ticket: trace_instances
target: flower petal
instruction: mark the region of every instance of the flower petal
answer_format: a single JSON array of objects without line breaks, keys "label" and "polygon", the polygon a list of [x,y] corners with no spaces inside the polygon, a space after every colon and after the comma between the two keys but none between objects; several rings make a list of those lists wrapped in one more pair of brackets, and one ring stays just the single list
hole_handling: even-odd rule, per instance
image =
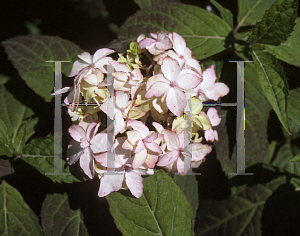
[{"label": "flower petal", "polygon": [[162,132],[162,133],[164,136],[164,140],[166,141],[168,150],[172,151],[177,150],[181,149],[180,148],[180,142],[178,136],[178,135],[171,131],[164,129]]},{"label": "flower petal", "polygon": [[140,174],[139,174],[134,170],[130,170],[132,171],[126,171],[125,174],[125,178],[126,184],[131,192],[136,198],[140,198],[142,196],[143,192],[143,179]]},{"label": "flower petal", "polygon": [[86,139],[86,133],[84,129],[82,127],[78,125],[71,125],[68,130],[68,131],[73,139],[78,142],[81,142],[81,139]]},{"label": "flower petal", "polygon": [[205,95],[210,99],[217,101],[219,98],[224,96],[228,94],[229,93],[229,89],[227,85],[223,83],[218,82],[209,87],[209,89],[204,90]]},{"label": "flower petal", "polygon": [[88,147],[89,148],[85,148],[83,153],[80,158],[80,165],[85,174],[91,179],[95,178],[94,177],[94,163],[93,154],[92,150]]},{"label": "flower petal", "polygon": [[84,150],[80,147],[80,143],[74,140],[71,140],[68,146],[67,153],[67,161],[69,165],[73,165],[74,164],[78,161]]},{"label": "flower petal", "polygon": [[134,169],[138,168],[143,164],[144,164],[145,161],[147,157],[147,151],[148,150],[144,149],[143,150],[135,154],[133,161],[132,166]]},{"label": "flower petal", "polygon": [[95,63],[104,57],[115,52],[114,50],[106,48],[102,48],[102,49],[97,50],[93,56],[93,63]]},{"label": "flower petal", "polygon": [[169,58],[171,57],[167,57],[163,60],[162,64],[161,69],[165,77],[171,82],[176,81],[179,76],[180,71],[180,67],[177,61],[173,59]]},{"label": "flower petal", "polygon": [[188,69],[185,69],[180,72],[180,75],[177,81],[178,87],[182,88],[183,89],[191,89],[195,88],[199,85],[202,80],[199,74]]},{"label": "flower petal", "polygon": [[144,143],[145,147],[149,150],[154,153],[162,154],[163,152],[161,150],[160,146],[157,144],[153,142],[151,143],[146,143],[148,142]]},{"label": "flower petal", "polygon": [[149,134],[149,129],[143,122],[136,120],[128,120],[127,123],[127,127],[131,127],[135,130],[137,130],[140,134],[142,138],[146,138]]},{"label": "flower petal", "polygon": [[169,89],[168,93],[166,97],[166,103],[170,111],[177,116],[180,117],[183,115],[184,109],[186,105],[186,99],[185,95],[183,91],[176,87],[172,87],[174,88]]},{"label": "flower petal", "polygon": [[[177,167],[178,173],[182,175],[186,175],[189,170],[191,166],[192,159],[188,156],[186,155],[182,155],[181,153],[181,158],[178,158],[177,161]],[[183,161],[182,159],[183,157]]]},{"label": "flower petal", "polygon": [[173,44],[173,47],[175,51],[178,55],[183,55],[184,52],[186,47],[186,43],[182,36],[178,34],[175,32],[174,31],[171,37],[170,37]]},{"label": "flower petal", "polygon": [[97,153],[104,152],[110,150],[111,147],[108,147],[107,138],[107,134],[105,133],[100,133],[95,136],[94,136],[90,142],[90,146],[93,152],[93,153]]},{"label": "flower petal", "polygon": [[193,143],[192,146],[192,161],[199,161],[201,160],[208,154],[212,151],[212,146],[210,145],[199,143]]},{"label": "flower petal", "polygon": [[168,152],[161,156],[160,160],[158,161],[157,166],[166,166],[170,165],[175,161],[176,161],[179,156],[179,151],[175,150],[174,151]]},{"label": "flower petal", "polygon": [[116,91],[116,104],[118,108],[124,108],[128,102],[129,100],[129,94],[123,91]]},{"label": "flower petal", "polygon": [[[118,155],[113,153],[114,152],[105,152],[107,153],[98,154],[94,155],[95,160],[101,164],[102,166],[107,167],[108,167],[107,164],[108,166],[107,162],[107,158],[110,158],[114,156],[114,168],[118,168],[122,167],[124,163],[123,162]],[[110,168],[112,168],[111,166]],[[107,155],[108,154],[110,155]]]},{"label": "flower petal", "polygon": [[122,173],[123,173],[122,175],[115,175],[103,174],[105,175],[101,178],[100,187],[98,192],[98,196],[101,197],[107,196],[111,192],[120,190],[122,187],[123,180],[124,180],[124,172],[119,172]]},{"label": "flower petal", "polygon": [[145,98],[147,98],[148,99],[154,97],[152,96],[159,97],[165,93],[170,89],[170,84],[163,82],[157,81],[159,82],[156,82],[151,86],[147,92],[146,91]]}]

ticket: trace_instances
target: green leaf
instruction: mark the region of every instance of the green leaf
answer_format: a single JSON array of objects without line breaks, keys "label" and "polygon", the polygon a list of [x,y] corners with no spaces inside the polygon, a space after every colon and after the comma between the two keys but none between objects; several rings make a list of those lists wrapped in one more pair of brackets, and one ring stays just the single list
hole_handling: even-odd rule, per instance
[{"label": "green leaf", "polygon": [[26,129],[26,124],[24,124],[20,129],[20,130],[13,145],[14,145],[14,146],[16,153],[20,153],[21,151],[25,145],[25,141]]},{"label": "green leaf", "polygon": [[256,43],[261,43],[273,45],[278,45],[283,42],[289,37],[292,32],[295,25],[295,21],[297,17],[298,0],[277,0],[264,15],[261,21],[256,24],[252,30],[252,34],[250,35],[249,42],[252,45]]},{"label": "green leaf", "polygon": [[300,176],[300,163],[290,163],[290,160],[298,154],[299,154],[300,150],[299,149],[296,145],[287,143],[286,143],[282,145],[278,151],[275,158],[272,162],[271,165],[279,168],[284,171]]},{"label": "green leaf", "polygon": [[300,127],[300,102],[299,104],[300,98],[300,88],[295,88],[297,89],[289,90],[288,103],[288,115],[291,120],[299,127]]},{"label": "green leaf", "polygon": [[274,56],[269,53],[258,50],[253,50],[252,53],[253,59],[256,69],[261,87],[266,97],[272,106],[279,119],[281,123],[284,127],[287,132],[290,133],[288,124],[287,107],[288,86],[286,77],[282,67],[279,63]]},{"label": "green leaf", "polygon": [[233,188],[231,197],[225,200],[218,201],[216,200],[204,200],[200,201],[195,230],[197,235],[229,235],[233,236],[238,235],[261,235],[261,220],[263,213],[265,203],[272,194],[275,189],[286,181],[284,176],[265,184],[258,184],[250,187],[245,185],[239,187]]},{"label": "green leaf", "polygon": [[74,210],[70,208],[70,204],[68,200],[68,194],[61,195],[63,194],[48,194],[45,199],[42,206],[41,215],[42,225],[45,236],[60,236],[65,235],[80,236],[89,235],[83,221],[83,217],[82,212],[78,209]]},{"label": "green leaf", "polygon": [[32,116],[34,116],[34,112],[29,108],[24,105],[19,101],[2,85],[0,88],[0,100],[3,101],[2,105],[0,108],[0,119],[2,119],[6,125],[8,130],[12,136],[12,142],[14,143],[18,133],[19,133],[20,128],[26,124],[27,125],[26,129],[25,142],[35,133],[34,128],[38,121],[37,117],[31,119]]},{"label": "green leaf", "polygon": [[213,0],[209,0],[220,12],[222,18],[232,29],[233,25],[233,16],[231,11],[225,8],[220,4],[217,1]]},{"label": "green leaf", "polygon": [[[71,183],[80,181],[77,178],[70,174],[69,166],[64,167],[66,162],[63,160],[57,160],[62,162],[62,169],[57,171],[57,175],[54,171],[54,135],[50,135],[44,138],[37,138],[33,140],[23,148],[21,156],[23,160],[38,170],[41,174],[45,175],[53,181],[56,182],[60,182]],[[62,147],[57,147],[60,148]]]},{"label": "green leaf", "polygon": [[0,159],[0,177],[6,176],[14,173],[14,169],[11,166],[11,164],[9,160],[6,160]]},{"label": "green leaf", "polygon": [[289,160],[287,161],[290,162],[300,162],[300,154],[297,155]]},{"label": "green leaf", "polygon": [[176,3],[169,3],[163,4],[156,5],[137,11],[133,16],[129,17],[121,27],[118,35],[119,43],[128,45],[132,40],[136,40],[141,33],[145,34],[154,33],[159,30],[165,30],[169,32],[176,32],[182,36],[186,41],[188,46],[196,57],[198,59],[205,58],[222,51],[226,49],[229,44],[231,28],[223,20],[212,13],[200,8],[194,6]]},{"label": "green leaf", "polygon": [[39,224],[39,220],[24,201],[20,193],[14,188],[4,181],[0,186],[0,235],[7,236],[24,235],[33,236],[43,235],[42,230]]},{"label": "green leaf", "polygon": [[238,23],[239,29],[241,26],[250,25],[255,25],[257,21],[261,20],[265,12],[275,1],[276,0],[246,0],[248,1],[243,0],[239,0],[238,3],[238,8],[239,6],[238,13],[238,19],[239,25]]},{"label": "green leaf", "polygon": [[279,59],[293,65],[300,66],[300,56],[299,58],[300,52],[300,40],[299,42],[300,34],[300,18],[297,18],[295,28],[294,26],[294,31],[292,32],[290,37],[285,42],[280,44],[279,46],[265,45],[266,49],[266,50],[274,55]]},{"label": "green leaf", "polygon": [[5,156],[12,157],[13,155],[13,149],[11,140],[11,136],[8,131],[6,126],[2,120],[0,118],[0,156],[3,155],[7,155]]},{"label": "green leaf", "polygon": [[219,79],[221,75],[221,73],[223,66],[224,62],[222,57],[218,57],[212,56],[214,57],[210,57],[210,59],[201,60],[200,64],[202,69],[202,72],[213,65],[215,66],[215,70],[217,78],[216,82],[219,82]]},{"label": "green leaf", "polygon": [[193,235],[193,214],[191,207],[186,198],[180,189],[171,178],[162,170],[155,170],[155,175],[144,178],[144,190],[143,195],[139,198],[127,197],[118,192],[113,192],[106,197],[110,206],[110,211],[115,220],[117,226],[125,236],[130,235],[148,236],[155,235],[170,235],[174,236],[179,235],[185,235],[189,236]]},{"label": "green leaf", "polygon": [[180,0],[134,0],[134,1],[141,9],[146,7],[158,4],[170,2],[178,2],[179,4]]},{"label": "green leaf", "polygon": [[187,199],[191,205],[193,212],[193,218],[195,219],[196,216],[199,203],[198,197],[199,199],[198,188],[198,183],[195,176],[191,170],[190,170],[186,176],[176,175],[173,178],[176,183],[181,189],[184,193],[187,198]]},{"label": "green leaf", "polygon": [[68,63],[62,63],[62,73],[69,75],[74,61],[77,60],[77,55],[83,51],[78,46],[71,42],[54,36],[30,35],[25,36],[18,36],[2,42],[6,52],[8,55],[14,66],[18,71],[21,78],[25,80],[27,84],[31,88],[48,102],[54,97],[50,95],[54,88],[54,82],[53,78],[54,70],[54,63],[45,62],[48,61],[54,60],[59,61],[71,61]]}]

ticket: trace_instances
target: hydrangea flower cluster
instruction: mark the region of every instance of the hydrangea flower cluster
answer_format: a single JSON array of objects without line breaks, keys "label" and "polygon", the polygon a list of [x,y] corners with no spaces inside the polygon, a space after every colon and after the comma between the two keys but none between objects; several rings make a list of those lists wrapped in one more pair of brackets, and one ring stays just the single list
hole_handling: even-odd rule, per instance
[{"label": "hydrangea flower cluster", "polygon": [[[214,65],[202,72],[199,62],[194,58],[183,37],[176,33],[169,33],[165,32],[152,33],[150,39],[141,34],[135,42],[131,42],[126,55],[120,54],[117,61],[107,56],[116,52],[108,48],[99,49],[92,57],[87,51],[77,56],[82,60],[78,60],[74,63],[69,77],[75,77],[73,86],[63,88],[54,94],[59,94],[70,91],[65,100],[71,119],[78,123],[69,127],[69,133],[73,139],[68,146],[67,155],[68,164],[72,165],[78,161],[85,174],[90,178],[94,178],[95,173],[100,179],[99,197],[103,197],[114,191],[122,189],[129,189],[136,198],[141,197],[143,192],[143,175],[153,174],[155,166],[163,167],[167,172],[177,172],[184,176],[191,167],[196,168],[205,160],[205,156],[213,150],[211,145],[202,143],[203,139],[200,134],[204,134],[205,141],[212,142],[218,139],[217,131],[213,130],[213,126],[217,126],[221,120],[215,108],[209,108],[207,112],[202,111],[203,103],[208,100],[217,100],[228,93],[229,89],[225,84],[217,82]],[[103,111],[113,122],[114,126],[98,132],[101,123],[97,115]],[[185,131],[186,119],[184,110],[191,103],[191,132]],[[112,145],[107,144],[109,132],[113,133],[114,141]],[[114,157],[114,169],[108,163],[108,157]],[[93,106],[80,106],[80,103],[96,104]],[[112,83],[108,80],[108,76],[113,76]],[[113,67],[113,73],[108,69]],[[113,85],[113,90],[107,89]],[[115,170],[111,175],[110,169]]]}]

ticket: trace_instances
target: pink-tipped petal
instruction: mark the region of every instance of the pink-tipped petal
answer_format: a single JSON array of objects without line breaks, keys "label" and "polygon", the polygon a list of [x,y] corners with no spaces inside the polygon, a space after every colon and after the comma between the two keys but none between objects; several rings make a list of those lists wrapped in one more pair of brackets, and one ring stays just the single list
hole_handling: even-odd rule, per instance
[{"label": "pink-tipped petal", "polygon": [[145,161],[147,157],[147,150],[145,149],[141,151],[140,152],[135,154],[133,161],[132,166],[134,169],[138,168],[143,164],[144,164]]},{"label": "pink-tipped petal", "polygon": [[179,156],[179,151],[175,150],[174,151],[168,152],[163,155],[162,156],[160,160],[158,161],[157,166],[167,166],[171,165],[174,161],[176,161]]},{"label": "pink-tipped petal", "polygon": [[99,82],[98,77],[94,74],[90,74],[88,75],[83,79],[86,81],[86,82],[92,85],[97,86]]},{"label": "pink-tipped petal", "polygon": [[[101,164],[102,166],[107,167],[108,167],[108,166],[107,162],[107,158],[113,158],[114,156],[114,160],[111,161],[114,161],[114,168],[119,168],[123,166],[123,162],[122,161],[118,155],[111,152],[105,152],[107,153],[98,154],[94,155],[95,160]],[[109,167],[109,168],[113,168],[111,167]]]},{"label": "pink-tipped petal", "polygon": [[149,168],[153,169],[154,168],[156,163],[158,159],[158,155],[156,155],[148,154],[147,158],[145,162],[145,163],[148,167]]},{"label": "pink-tipped petal", "polygon": [[123,91],[117,91],[116,94],[116,103],[117,107],[122,108],[124,108],[125,107],[129,100],[129,94]]},{"label": "pink-tipped petal", "polygon": [[180,72],[180,67],[177,61],[173,59],[169,58],[171,57],[166,57],[163,61],[161,68],[162,71],[164,75],[168,80],[172,82],[177,80],[178,77]]},{"label": "pink-tipped petal", "polygon": [[104,175],[101,179],[100,187],[99,189],[98,196],[101,197],[107,196],[110,193],[114,191],[117,191],[121,189],[124,177],[124,171],[123,174],[119,175],[112,175],[104,174]]},{"label": "pink-tipped petal", "polygon": [[229,89],[228,86],[223,83],[218,82],[216,83],[209,87],[210,88],[204,91],[206,96],[210,99],[217,101],[219,98],[224,96],[228,94],[229,93]]},{"label": "pink-tipped petal", "polygon": [[104,57],[115,52],[116,51],[107,48],[103,48],[98,50],[97,50],[93,56],[93,63],[95,63]]},{"label": "pink-tipped petal", "polygon": [[107,134],[105,133],[100,133],[95,136],[94,136],[90,142],[91,148],[93,152],[93,153],[97,153],[104,152],[110,150],[110,147],[108,147],[107,142]]},{"label": "pink-tipped petal", "polygon": [[208,154],[212,151],[212,146],[210,145],[199,143],[193,143],[192,146],[192,160],[195,161],[199,161],[201,160]]},{"label": "pink-tipped petal", "polygon": [[186,43],[182,36],[181,36],[175,32],[174,31],[172,37],[173,47],[175,51],[178,55],[183,55],[184,52],[186,48]]},{"label": "pink-tipped petal", "polygon": [[191,89],[195,88],[199,85],[202,80],[200,76],[188,69],[183,69],[184,73],[181,73],[181,75],[178,79],[177,81],[178,87],[182,88],[183,89]]},{"label": "pink-tipped petal", "polygon": [[69,165],[73,165],[74,164],[78,161],[84,150],[80,147],[80,143],[74,140],[71,140],[68,146],[67,153],[67,161]]},{"label": "pink-tipped petal", "polygon": [[154,153],[162,154],[163,153],[159,145],[153,142],[151,143],[145,143],[145,146],[146,148]]},{"label": "pink-tipped petal", "polygon": [[[186,175],[189,170],[190,169],[192,160],[191,159],[189,156],[181,155],[181,158],[178,158],[177,161],[177,167],[178,173],[182,175]],[[182,156],[183,158],[185,160],[182,160]]]},{"label": "pink-tipped petal", "polygon": [[217,109],[213,108],[209,108],[207,112],[207,115],[212,125],[212,126],[216,126],[220,124],[221,120],[221,118],[219,117]]},{"label": "pink-tipped petal", "polygon": [[164,129],[162,132],[162,133],[164,136],[164,140],[166,141],[168,150],[172,151],[177,150],[181,149],[180,148],[180,141],[178,135],[171,131]]},{"label": "pink-tipped petal", "polygon": [[95,178],[94,177],[94,164],[93,153],[91,149],[90,148],[86,148],[80,158],[80,165],[85,174],[91,179]]},{"label": "pink-tipped petal", "polygon": [[155,97],[159,97],[165,93],[170,89],[170,84],[163,82],[157,81],[159,82],[155,82],[149,89],[146,93],[145,96],[146,99],[152,98],[153,96]]}]

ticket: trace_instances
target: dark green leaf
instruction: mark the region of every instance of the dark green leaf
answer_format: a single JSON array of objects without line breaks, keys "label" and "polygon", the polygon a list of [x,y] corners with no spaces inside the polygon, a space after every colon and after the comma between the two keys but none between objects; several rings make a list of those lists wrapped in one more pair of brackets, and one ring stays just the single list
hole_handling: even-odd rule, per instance
[{"label": "dark green leaf", "polygon": [[199,203],[198,197],[199,199],[198,188],[198,183],[195,176],[191,170],[190,170],[186,176],[176,175],[174,176],[174,180],[184,193],[187,198],[187,199],[191,205],[193,212],[194,217],[193,218],[195,219]]},{"label": "dark green leaf", "polygon": [[[0,108],[0,118],[4,121],[6,125],[8,130],[12,136],[12,142],[14,143],[18,133],[21,127],[26,124],[27,125],[26,130],[25,141],[29,139],[30,136],[34,134],[34,127],[38,122],[38,118],[36,117],[31,119],[31,118],[34,114],[34,112],[29,108],[24,105],[19,101],[3,86],[1,86],[0,91],[0,100],[4,102]],[[29,118],[31,120],[28,122]]]},{"label": "dark green leaf", "polygon": [[169,176],[162,170],[157,170],[154,175],[144,178],[144,194],[139,198],[127,197],[118,192],[114,192],[108,195],[107,199],[110,206],[110,210],[115,220],[117,226],[125,236],[130,235],[148,236],[155,235],[170,235],[174,236],[179,235],[185,235],[189,236],[193,235],[193,213],[189,204],[181,190]]},{"label": "dark green leaf", "polygon": [[60,194],[48,194],[45,199],[42,206],[41,215],[42,225],[45,236],[61,236],[65,235],[80,236],[89,235],[83,221],[83,216],[80,209],[73,210],[70,207],[67,194],[62,195]]},{"label": "dark green leaf", "polygon": [[264,94],[272,106],[279,119],[281,123],[284,127],[287,132],[290,133],[288,124],[287,107],[288,86],[286,77],[282,67],[279,63],[274,56],[269,53],[258,50],[253,50],[252,52],[254,64],[255,64],[260,84]]},{"label": "dark green leaf", "polygon": [[118,35],[119,43],[128,45],[132,40],[136,40],[139,35],[143,33],[144,34],[155,33],[159,30],[165,30],[169,32],[176,32],[182,36],[186,41],[188,46],[196,57],[198,59],[205,58],[222,51],[228,46],[226,40],[230,40],[229,35],[232,29],[223,20],[210,12],[194,6],[176,3],[169,3],[163,4],[156,5],[137,11],[133,16],[129,17],[121,27]]},{"label": "dark green leaf", "polygon": [[292,158],[293,159],[288,160],[288,162],[300,162],[300,154],[297,155]]},{"label": "dark green leaf", "polygon": [[14,174],[14,170],[11,166],[11,164],[9,160],[6,160],[0,159],[0,177],[1,177],[12,174],[13,172]]},{"label": "dark green leaf", "polygon": [[39,220],[24,201],[20,193],[14,188],[7,183],[3,181],[0,187],[0,235],[7,236],[25,235],[30,236],[36,236],[43,235],[42,230],[39,224]]},{"label": "dark green leaf", "polygon": [[255,25],[257,21],[261,20],[265,12],[275,1],[276,0],[246,0],[248,1],[243,0],[239,0],[238,3],[239,8],[238,13],[238,17],[239,27],[247,25]]},{"label": "dark green leaf", "polygon": [[277,0],[264,15],[261,21],[256,24],[252,30],[252,33],[249,39],[250,44],[261,43],[273,45],[278,45],[283,42],[289,37],[292,32],[295,25],[295,21],[297,17],[298,0]]},{"label": "dark green leaf", "polygon": [[6,83],[9,79],[9,77],[5,75],[1,74],[0,75],[0,85],[2,85]]},{"label": "dark green leaf", "polygon": [[28,86],[32,88],[33,90],[47,101],[51,100],[53,96],[50,95],[54,88],[54,63],[47,63],[46,61],[56,60],[57,61],[71,61],[68,63],[62,63],[62,73],[69,75],[71,69],[74,61],[77,60],[77,55],[83,51],[78,46],[71,42],[54,36],[30,35],[26,36],[19,36],[2,42],[6,52],[8,55],[14,66],[18,71],[21,78],[25,80]]},{"label": "dark green leaf", "polygon": [[288,115],[291,120],[299,127],[300,127],[300,102],[299,104],[300,98],[300,88],[295,88],[297,89],[289,90],[288,103]]},{"label": "dark green leaf", "polygon": [[265,45],[266,49],[266,51],[270,52],[276,56],[279,59],[293,65],[300,66],[300,39],[299,41],[300,35],[300,18],[296,19],[296,24],[293,32],[292,32],[290,37],[285,42],[280,44],[279,46]]},{"label": "dark green leaf", "polygon": [[141,9],[143,8],[157,4],[165,3],[170,2],[180,2],[180,0],[134,0],[134,1]]},{"label": "dark green leaf", "polygon": [[225,8],[220,4],[217,1],[213,0],[209,0],[220,12],[222,18],[232,29],[233,25],[233,16],[230,10],[229,10]]},{"label": "dark green leaf", "polygon": [[11,138],[11,136],[8,131],[6,126],[2,120],[0,118],[0,156],[3,155],[5,155],[9,157],[13,156],[13,148]]},{"label": "dark green leaf", "polygon": [[[70,166],[64,167],[66,163],[64,160],[56,160],[59,162],[61,161],[62,165],[61,169],[54,171],[54,158],[59,158],[54,156],[54,135],[50,135],[44,138],[37,138],[33,140],[28,144],[24,148],[21,155],[23,160],[38,170],[41,174],[45,175],[55,182],[60,182],[71,183],[80,181],[77,178],[70,174],[69,167]],[[57,147],[60,149],[62,147]]]},{"label": "dark green leaf", "polygon": [[258,184],[250,187],[245,185],[238,187],[232,189],[232,196],[228,199],[219,201],[215,200],[204,200],[200,201],[195,230],[197,235],[229,235],[233,236],[242,235],[261,235],[261,219],[264,209],[264,205],[273,192],[277,187],[285,182],[284,176],[265,184]]}]

